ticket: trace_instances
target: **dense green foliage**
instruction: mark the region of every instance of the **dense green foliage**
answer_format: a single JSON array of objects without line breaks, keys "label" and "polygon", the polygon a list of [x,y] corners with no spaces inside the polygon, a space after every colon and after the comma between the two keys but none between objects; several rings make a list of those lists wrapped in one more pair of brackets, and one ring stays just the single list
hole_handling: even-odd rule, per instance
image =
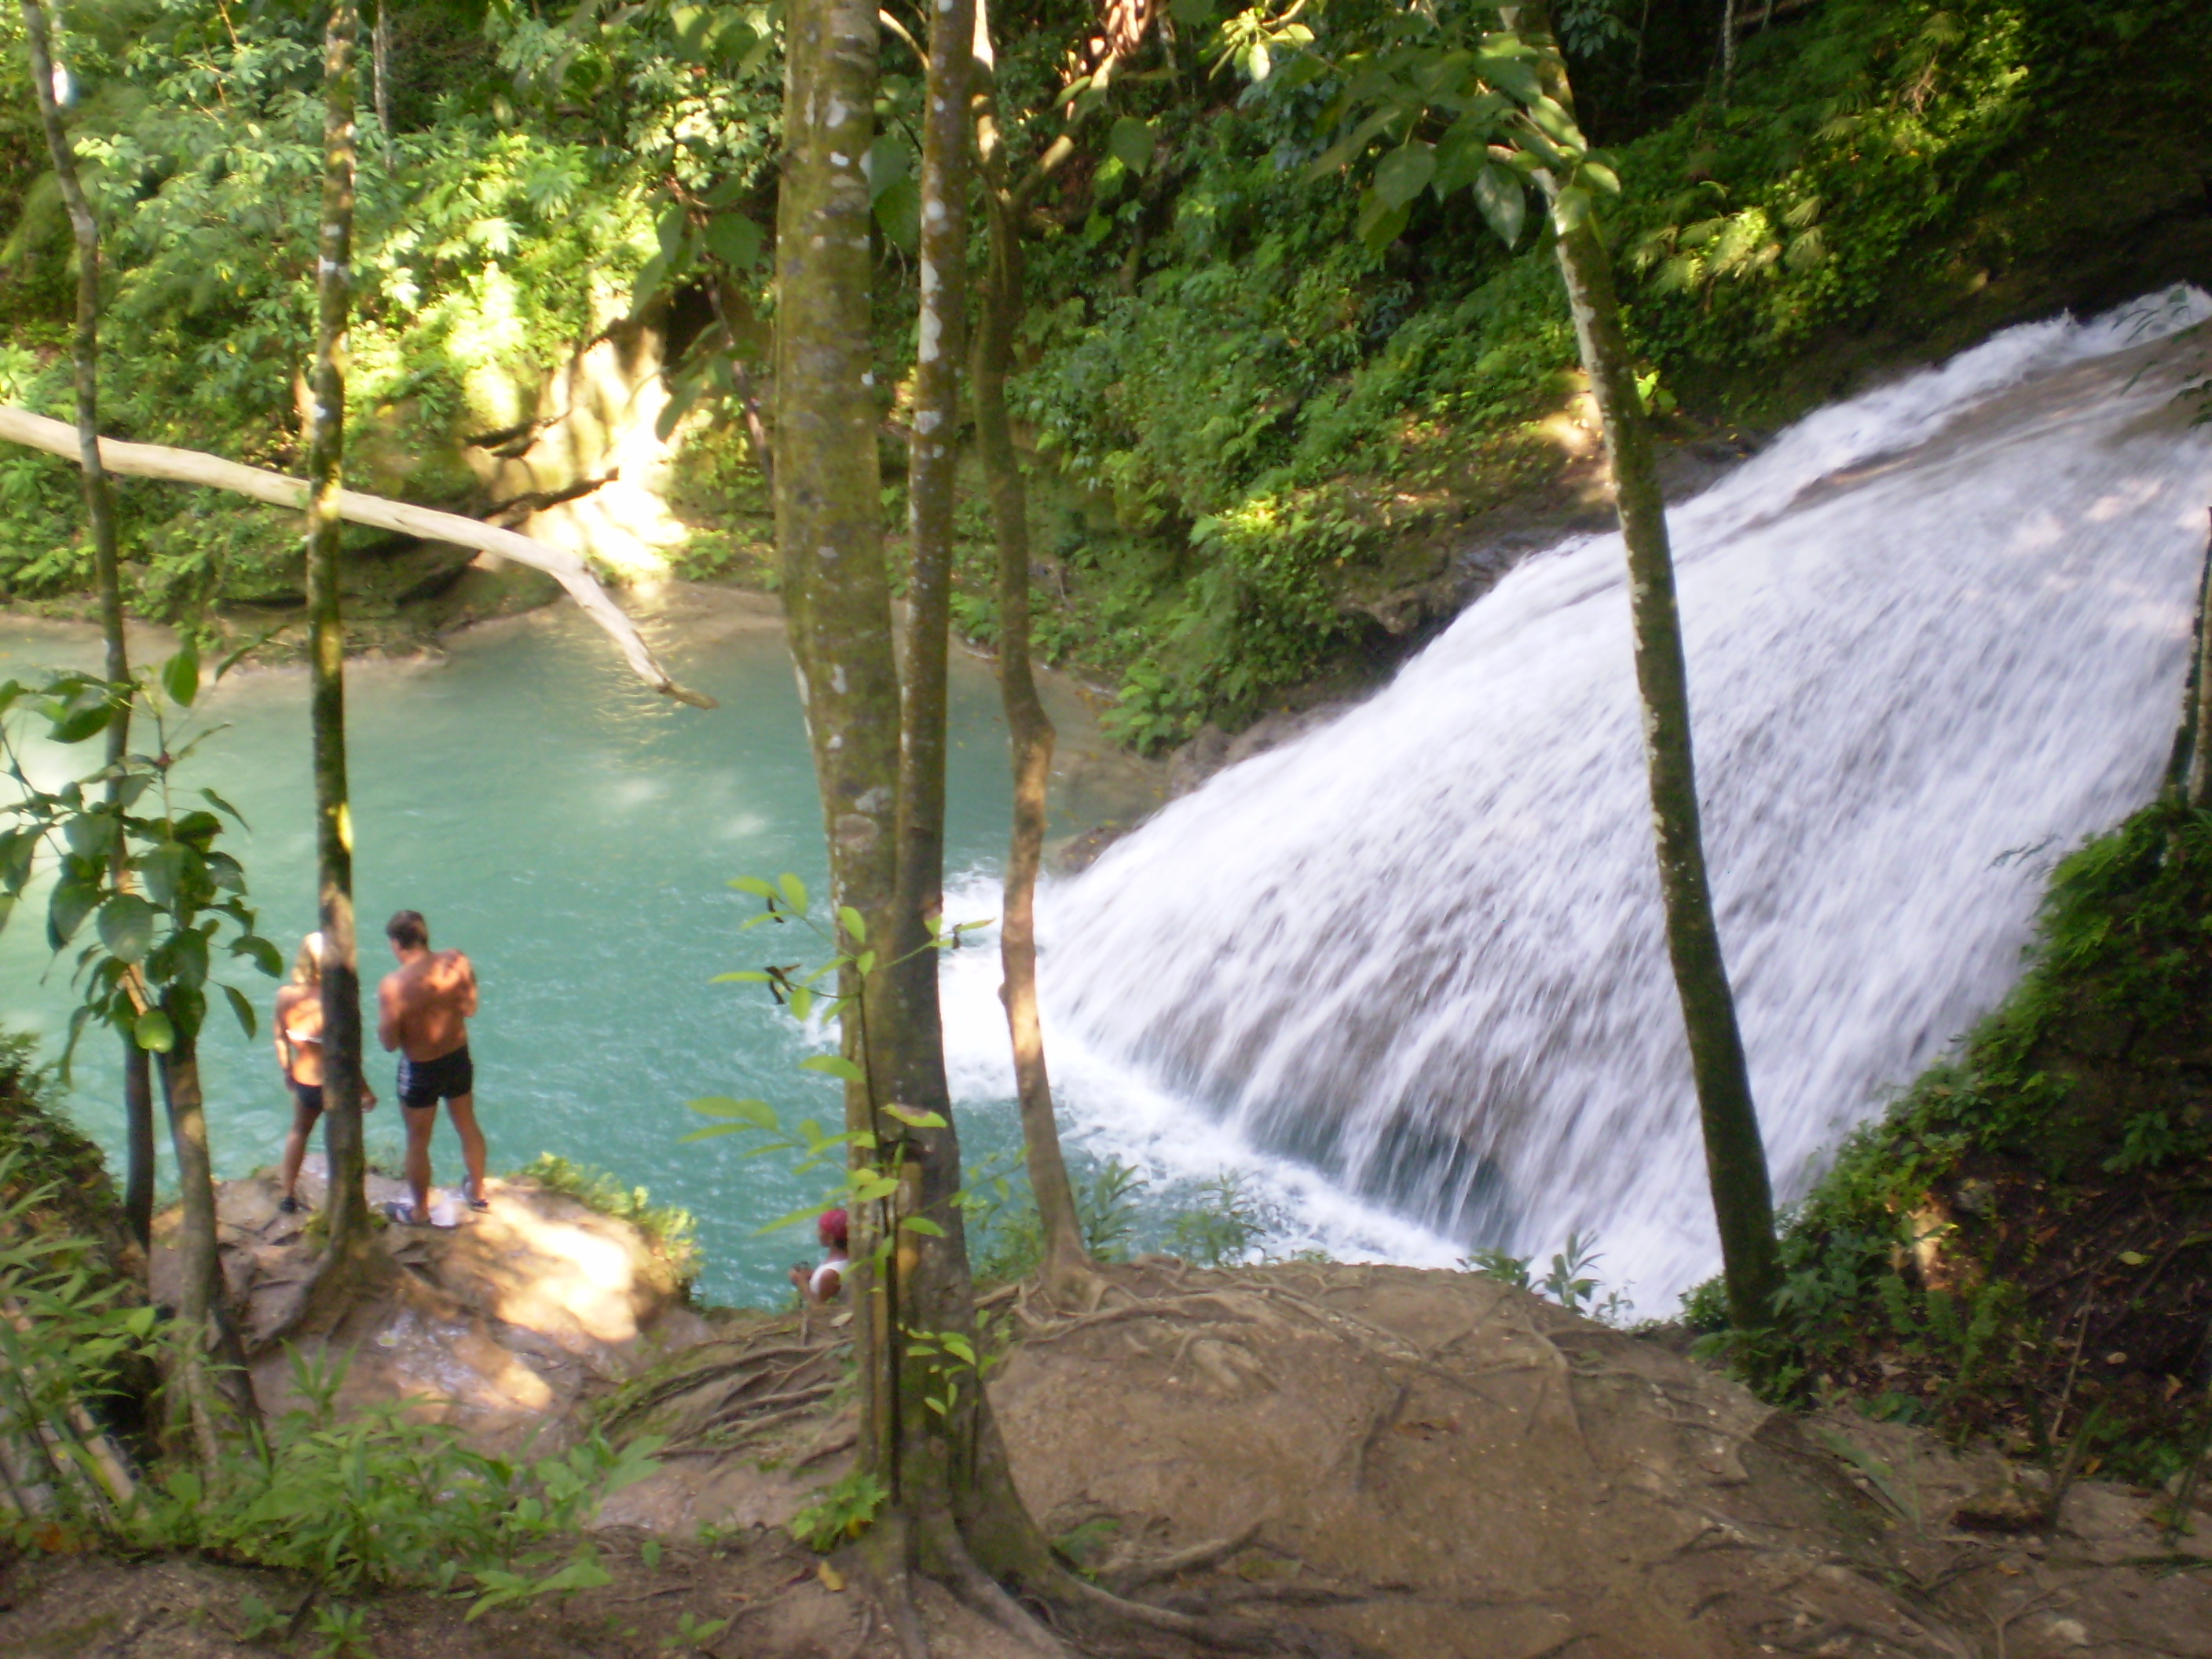
[{"label": "dense green foliage", "polygon": [[[2212,817],[2161,803],[2063,860],[2051,882],[2033,964],[2006,1003],[1973,1033],[1960,1056],[1921,1077],[1881,1121],[1856,1134],[1785,1229],[1780,1388],[1848,1390],[1875,1413],[2001,1435],[2039,1450],[2078,1434],[2120,1472],[2160,1480],[2181,1467],[2209,1411],[2202,1366],[2212,1314]],[[1691,1297],[1692,1319],[1717,1322],[1715,1286]]]},{"label": "dense green foliage", "polygon": [[[1401,232],[1378,250],[1359,235],[1361,169],[1313,176],[1337,89],[1330,78],[1224,61],[1218,46],[1253,18],[1184,0],[1073,129],[1077,145],[1027,216],[1030,310],[1012,396],[1036,471],[1034,538],[1048,579],[1035,627],[1042,653],[1118,684],[1122,734],[1146,747],[1251,714],[1304,680],[1389,661],[1449,611],[1458,553],[1498,505],[1559,504],[1568,460],[1556,414],[1575,386],[1573,344],[1548,255],[1532,230],[1502,247],[1465,195],[1405,202]],[[1785,418],[1875,369],[2063,302],[2110,302],[2188,273],[2206,250],[2200,177],[2212,146],[2212,16],[2185,0],[1825,0],[1746,33],[1726,97],[1717,84],[1718,0],[1581,1],[1556,9],[1589,129],[1616,160],[1625,193],[1608,209],[1635,339],[1683,438],[1718,422]],[[611,324],[635,316],[665,325],[688,446],[675,496],[696,534],[675,562],[689,574],[769,582],[764,503],[738,417],[767,362],[763,228],[772,222],[780,42],[770,9],[418,0],[394,7],[390,134],[364,109],[352,475],[371,489],[482,509],[485,455],[532,415],[545,373]],[[312,17],[282,9],[135,0],[71,18],[67,54],[87,94],[76,117],[100,194],[112,264],[106,404],[116,428],[283,466],[296,461],[295,382],[307,350],[319,111]],[[11,19],[0,19],[0,226],[13,221],[0,272],[0,396],[64,413],[68,248],[27,113]],[[287,518],[152,484],[125,486],[126,533],[140,608],[188,618],[213,603],[295,597],[299,553]],[[880,140],[868,161],[880,238],[878,336],[890,478],[911,345],[916,64],[887,38]],[[33,600],[82,586],[72,481],[60,461],[0,456],[0,592]],[[1019,175],[1064,127],[1059,94],[1091,11],[1072,0],[996,13],[1008,153]],[[1397,13],[1380,0],[1337,0],[1304,18],[1332,61],[1379,37]],[[957,618],[986,645],[996,625],[981,514],[968,513]],[[2100,166],[2078,162],[2082,133],[2099,134]]]}]

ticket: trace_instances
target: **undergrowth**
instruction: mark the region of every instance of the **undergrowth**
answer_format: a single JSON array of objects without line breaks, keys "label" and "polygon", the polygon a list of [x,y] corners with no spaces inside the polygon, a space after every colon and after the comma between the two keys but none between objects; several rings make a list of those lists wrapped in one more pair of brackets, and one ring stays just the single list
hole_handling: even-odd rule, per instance
[{"label": "undergrowth", "polygon": [[29,1067],[25,1039],[0,1035],[0,1550],[187,1552],[306,1574],[333,1626],[358,1620],[342,1597],[405,1586],[466,1595],[471,1617],[496,1605],[608,1583],[583,1528],[606,1494],[651,1471],[657,1443],[647,1438],[617,1447],[595,1434],[559,1455],[502,1459],[472,1451],[453,1426],[424,1420],[411,1401],[339,1407],[343,1367],[293,1355],[294,1407],[251,1431],[233,1425],[212,1463],[182,1456],[147,1425],[161,1420],[157,1380],[178,1338],[101,1239],[77,1227],[81,1220],[104,1221],[115,1207],[97,1151],[70,1128],[43,1098],[44,1074]]}]

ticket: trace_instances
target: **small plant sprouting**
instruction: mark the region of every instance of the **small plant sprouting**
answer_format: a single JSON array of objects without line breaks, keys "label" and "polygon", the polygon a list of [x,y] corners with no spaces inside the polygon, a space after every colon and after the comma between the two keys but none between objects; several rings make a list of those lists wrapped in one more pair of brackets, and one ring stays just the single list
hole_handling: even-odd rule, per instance
[{"label": "small plant sprouting", "polygon": [[863,1533],[890,1496],[887,1487],[872,1473],[856,1470],[815,1492],[811,1500],[794,1513],[788,1525],[792,1538],[818,1553],[826,1554]]},{"label": "small plant sprouting", "polygon": [[1624,1285],[1600,1293],[1601,1280],[1590,1271],[1603,1256],[1595,1249],[1596,1234],[1571,1233],[1562,1250],[1553,1255],[1549,1268],[1540,1277],[1532,1274],[1534,1258],[1516,1256],[1501,1247],[1483,1247],[1460,1260],[1462,1270],[1548,1297],[1567,1310],[1615,1326],[1627,1324],[1636,1306]]}]

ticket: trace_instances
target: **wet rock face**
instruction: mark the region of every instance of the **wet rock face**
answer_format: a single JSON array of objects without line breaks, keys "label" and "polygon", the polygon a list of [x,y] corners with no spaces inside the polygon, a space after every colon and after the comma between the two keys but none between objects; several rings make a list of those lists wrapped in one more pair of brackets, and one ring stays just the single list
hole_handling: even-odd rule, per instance
[{"label": "wet rock face", "polygon": [[[308,1334],[295,1331],[316,1255],[306,1229],[322,1198],[321,1182],[311,1172],[301,1182],[302,1211],[283,1214],[275,1182],[262,1177],[223,1183],[217,1198],[222,1266],[264,1408],[278,1413],[294,1403],[290,1358],[295,1347],[346,1359],[349,1369],[341,1400],[352,1404],[398,1398],[419,1401],[424,1413],[461,1427],[483,1449],[509,1453],[538,1435],[556,1442],[570,1429],[579,1400],[705,1336],[705,1322],[683,1302],[676,1273],[639,1230],[529,1181],[491,1181],[486,1212],[471,1212],[448,1193],[433,1193],[432,1216],[444,1225],[383,1227],[378,1240],[391,1270],[333,1333]],[[157,1297],[174,1281],[174,1258],[157,1231],[154,1283]],[[372,1176],[371,1204],[405,1196],[400,1182]]]}]

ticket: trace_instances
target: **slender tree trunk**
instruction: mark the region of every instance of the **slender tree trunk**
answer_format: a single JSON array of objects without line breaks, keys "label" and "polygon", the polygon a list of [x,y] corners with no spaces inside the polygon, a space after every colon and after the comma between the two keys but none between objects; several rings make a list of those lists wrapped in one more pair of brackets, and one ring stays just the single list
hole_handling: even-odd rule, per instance
[{"label": "slender tree trunk", "polygon": [[216,1228],[216,1202],[197,1053],[197,1029],[202,1007],[197,994],[172,989],[162,1003],[175,1031],[173,1047],[161,1060],[161,1073],[177,1165],[182,1210],[178,1249],[179,1284],[177,1318],[183,1339],[178,1378],[182,1411],[196,1450],[204,1464],[218,1455],[222,1409],[249,1423],[258,1416],[251,1383],[224,1301]]},{"label": "slender tree trunk", "polygon": [[321,982],[328,1183],[328,1267],[337,1269],[363,1255],[370,1235],[362,1116],[362,1020],[352,884],[353,840],[346,764],[340,562],[343,530],[337,499],[342,485],[347,340],[351,288],[350,253],[355,185],[355,55],[359,19],[355,0],[333,0],[326,32],[324,94],[326,108],[325,178],[319,239],[317,343],[308,447],[307,573],[311,619],[311,710],[318,860],[319,919],[325,942]]},{"label": "slender tree trunk", "polygon": [[[104,678],[118,688],[130,681],[112,489],[100,456],[98,402],[100,264],[99,225],[78,173],[76,155],[56,95],[55,59],[49,22],[40,0],[21,0],[31,76],[56,182],[70,222],[78,261],[73,362],[81,477],[105,642]],[[143,1248],[149,1244],[154,1186],[154,1127],[150,1058],[126,1032],[121,1038],[126,1149],[124,1209],[126,1224]],[[132,702],[119,696],[107,731],[106,761],[112,769],[128,750]],[[119,837],[111,877],[118,887],[128,879]],[[106,795],[112,808],[120,811],[120,777],[111,779]]]},{"label": "slender tree trunk", "polygon": [[2187,799],[2190,805],[2201,811],[2212,805],[2212,617],[2208,617],[2208,606],[2212,606],[2212,544],[2208,545],[2205,576],[2201,586],[2196,635],[2196,651],[2192,673],[2191,715],[2194,726],[2190,733]]},{"label": "slender tree trunk", "polygon": [[925,83],[921,161],[917,339],[908,460],[910,559],[903,673],[901,685],[897,933],[893,946],[915,1012],[935,1023],[937,967],[927,925],[942,909],[950,586],[958,453],[958,377],[965,337],[969,156],[967,94],[975,0],[937,0],[933,6]]},{"label": "slender tree trunk", "polygon": [[390,0],[378,0],[372,33],[372,61],[373,99],[380,137],[388,150],[392,133],[391,110],[391,46]]},{"label": "slender tree trunk", "polygon": [[[1601,422],[1628,561],[1637,678],[1642,702],[1651,809],[1669,956],[1684,1015],[1732,1322],[1741,1329],[1769,1325],[1779,1277],[1769,1174],[1707,878],[1694,767],[1687,677],[1664,502],[1649,425],[1641,404],[1613,279],[1612,260],[1592,213],[1564,225],[1554,213],[1555,246],[1583,361]],[[1570,112],[1573,106],[1563,66],[1553,58],[1550,92]],[[1542,6],[1528,6],[1529,33],[1547,40],[1550,28]]]},{"label": "slender tree trunk", "polygon": [[1026,306],[1024,264],[1014,204],[1006,188],[1004,159],[989,80],[995,58],[980,3],[975,41],[980,84],[975,102],[977,147],[984,174],[989,246],[985,291],[979,308],[971,378],[978,451],[992,507],[998,561],[999,676],[1009,732],[1013,788],[1013,823],[1004,880],[1001,922],[1002,998],[1008,1020],[1027,1167],[1040,1218],[1046,1291],[1055,1301],[1092,1291],[1098,1282],[1085,1245],[1060,1139],[1038,1012],[1034,896],[1047,824],[1047,791],[1056,733],[1037,693],[1030,658],[1030,558],[1024,485],[1011,434],[1004,394],[1014,337]]}]

